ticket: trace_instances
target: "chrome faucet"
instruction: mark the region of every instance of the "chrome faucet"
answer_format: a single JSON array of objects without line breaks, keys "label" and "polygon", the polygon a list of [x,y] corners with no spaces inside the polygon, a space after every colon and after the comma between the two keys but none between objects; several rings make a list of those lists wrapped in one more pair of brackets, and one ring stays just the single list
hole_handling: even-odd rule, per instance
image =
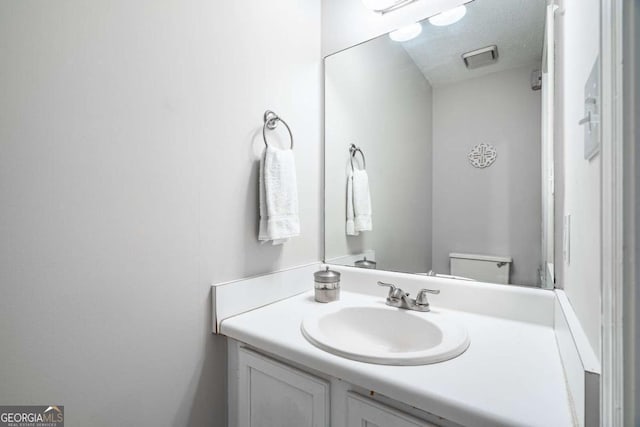
[{"label": "chrome faucet", "polygon": [[440,290],[422,289],[418,292],[416,299],[412,299],[409,297],[409,293],[406,293],[401,289],[392,284],[378,281],[378,285],[381,286],[389,287],[389,292],[385,303],[390,306],[411,310],[426,312],[430,311],[430,307],[427,296],[428,293],[435,294],[439,294]]}]

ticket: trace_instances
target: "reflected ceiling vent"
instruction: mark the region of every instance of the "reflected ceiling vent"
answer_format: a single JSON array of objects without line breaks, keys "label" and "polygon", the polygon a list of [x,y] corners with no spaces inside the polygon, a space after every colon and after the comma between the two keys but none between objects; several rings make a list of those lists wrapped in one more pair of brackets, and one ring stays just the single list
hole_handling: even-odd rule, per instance
[{"label": "reflected ceiling vent", "polygon": [[496,45],[489,46],[472,51],[463,54],[462,58],[465,64],[468,69],[473,69],[492,64],[498,61],[498,50]]}]

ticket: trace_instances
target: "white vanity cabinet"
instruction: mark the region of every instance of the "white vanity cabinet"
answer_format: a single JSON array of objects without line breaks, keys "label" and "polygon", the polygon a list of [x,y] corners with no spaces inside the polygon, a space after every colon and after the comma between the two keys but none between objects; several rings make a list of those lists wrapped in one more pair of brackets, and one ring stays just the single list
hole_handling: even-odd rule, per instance
[{"label": "white vanity cabinet", "polygon": [[[523,288],[476,284],[454,280],[448,289],[455,300],[471,301],[469,307],[492,307],[490,312],[458,311],[443,307],[426,316],[445,316],[467,328],[473,343],[463,355],[446,362],[427,365],[389,366],[365,363],[337,356],[315,346],[306,339],[301,330],[303,319],[333,310],[330,305],[316,303],[312,290],[275,302],[247,311],[231,315],[229,307],[243,307],[246,295],[279,288],[284,283],[304,283],[319,267],[312,266],[289,276],[271,275],[251,287],[241,282],[235,287],[220,286],[215,297],[215,331],[226,337],[228,353],[228,426],[235,427],[289,426],[376,427],[438,426],[442,427],[511,426],[573,426],[574,422],[565,375],[558,349],[558,336],[552,328],[557,318],[566,319],[554,293]],[[382,307],[385,298],[342,290],[340,302],[332,307]],[[354,268],[353,272],[341,270],[350,284],[364,287],[374,283],[380,272]],[[412,280],[428,288],[430,282],[413,275]],[[575,378],[584,378],[580,363],[576,368]],[[389,273],[390,277],[400,284],[400,273]],[[398,315],[419,315],[397,311]],[[499,299],[503,304],[488,304]]]},{"label": "white vanity cabinet", "polygon": [[241,347],[238,352],[237,419],[238,426],[267,427],[330,427],[330,414],[329,397],[330,389],[329,382],[268,358],[256,352]]},{"label": "white vanity cabinet", "polygon": [[402,411],[355,392],[356,387],[330,377],[323,378],[322,374],[314,375],[248,348],[233,340],[229,340],[229,427],[436,427],[436,426]]}]

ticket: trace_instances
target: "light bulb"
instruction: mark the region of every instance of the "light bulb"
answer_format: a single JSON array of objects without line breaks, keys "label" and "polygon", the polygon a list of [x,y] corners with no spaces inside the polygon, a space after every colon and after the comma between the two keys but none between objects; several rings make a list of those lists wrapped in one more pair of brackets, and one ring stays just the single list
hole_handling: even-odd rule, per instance
[{"label": "light bulb", "polygon": [[397,42],[403,42],[408,41],[418,36],[422,31],[422,27],[420,23],[416,23],[403,27],[390,33],[389,34],[390,39]]},{"label": "light bulb", "polygon": [[445,26],[450,25],[458,21],[464,17],[466,13],[466,6],[462,5],[455,8],[447,10],[429,18],[430,23],[435,26]]}]

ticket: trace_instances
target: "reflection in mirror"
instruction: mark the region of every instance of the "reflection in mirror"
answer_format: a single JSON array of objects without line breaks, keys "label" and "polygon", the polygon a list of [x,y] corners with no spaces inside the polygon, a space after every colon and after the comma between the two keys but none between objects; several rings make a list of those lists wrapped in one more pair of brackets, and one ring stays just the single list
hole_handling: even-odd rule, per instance
[{"label": "reflection in mirror", "polygon": [[552,273],[553,248],[552,150],[548,102],[553,81],[546,59],[545,38],[545,0],[477,0],[467,4],[463,19],[443,27],[423,21],[421,33],[409,41],[398,42],[385,35],[325,58],[325,262],[423,274],[449,275],[482,281],[543,287]]}]

